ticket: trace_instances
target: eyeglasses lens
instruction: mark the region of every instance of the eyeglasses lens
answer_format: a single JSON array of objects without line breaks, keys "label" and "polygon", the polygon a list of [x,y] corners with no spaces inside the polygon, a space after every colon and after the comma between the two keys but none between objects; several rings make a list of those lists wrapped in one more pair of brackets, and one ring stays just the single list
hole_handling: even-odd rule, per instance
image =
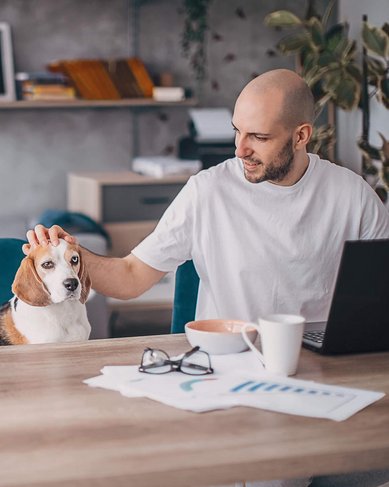
[{"label": "eyeglasses lens", "polygon": [[171,370],[171,366],[170,361],[168,355],[164,352],[160,350],[146,350],[143,356],[142,365],[147,368],[147,373],[158,374],[162,374],[167,372]]},{"label": "eyeglasses lens", "polygon": [[203,375],[209,372],[210,364],[209,358],[207,354],[201,351],[197,351],[189,356],[184,358],[181,365],[181,372],[191,375]]}]

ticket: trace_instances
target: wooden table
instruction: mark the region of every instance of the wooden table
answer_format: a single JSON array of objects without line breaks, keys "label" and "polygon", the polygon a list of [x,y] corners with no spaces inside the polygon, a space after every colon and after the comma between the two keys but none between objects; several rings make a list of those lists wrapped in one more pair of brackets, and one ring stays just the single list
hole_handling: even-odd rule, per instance
[{"label": "wooden table", "polygon": [[[138,486],[199,486],[214,485],[242,480],[286,478],[362,470],[389,468],[389,395],[343,422],[306,418],[242,407],[200,414],[177,410],[144,398],[129,399],[113,391],[91,388],[82,383],[83,379],[97,375],[104,365],[135,364],[139,362],[143,348],[148,345],[162,348],[173,354],[188,349],[188,344],[182,335],[91,341],[86,343],[1,347],[0,355],[0,486]],[[321,357],[304,349],[297,377],[346,386],[389,392],[389,353],[335,357]]]}]

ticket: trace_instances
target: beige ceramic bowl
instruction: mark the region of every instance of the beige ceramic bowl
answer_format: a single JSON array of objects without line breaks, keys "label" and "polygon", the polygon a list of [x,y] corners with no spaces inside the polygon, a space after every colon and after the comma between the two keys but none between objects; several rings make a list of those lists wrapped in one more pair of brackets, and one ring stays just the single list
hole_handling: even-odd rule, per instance
[{"label": "beige ceramic bowl", "polygon": [[[211,320],[201,320],[189,322],[185,326],[185,331],[187,339],[192,346],[200,346],[201,349],[211,354],[225,354],[242,352],[249,348],[244,341],[241,332],[243,325],[248,322],[233,320],[209,319]],[[248,328],[246,332],[250,340],[254,343],[257,336],[257,330],[253,327],[252,329]]]}]

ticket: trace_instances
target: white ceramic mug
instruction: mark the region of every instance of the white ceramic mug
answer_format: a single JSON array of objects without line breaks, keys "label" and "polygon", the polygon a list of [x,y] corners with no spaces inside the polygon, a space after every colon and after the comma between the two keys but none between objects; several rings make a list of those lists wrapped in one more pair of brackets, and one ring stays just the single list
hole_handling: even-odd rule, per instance
[{"label": "white ceramic mug", "polygon": [[[268,372],[278,375],[286,376],[296,374],[302,342],[305,320],[303,316],[284,314],[274,314],[264,318],[260,318],[257,325],[249,324],[242,329],[242,335],[245,341],[250,348],[258,357]],[[255,326],[258,331],[261,339],[262,354],[247,337],[246,328]]]}]

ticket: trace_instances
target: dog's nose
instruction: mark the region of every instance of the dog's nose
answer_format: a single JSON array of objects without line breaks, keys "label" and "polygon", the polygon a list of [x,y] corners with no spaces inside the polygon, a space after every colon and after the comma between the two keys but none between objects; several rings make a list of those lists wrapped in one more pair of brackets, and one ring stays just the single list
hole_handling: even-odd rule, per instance
[{"label": "dog's nose", "polygon": [[69,291],[73,291],[77,289],[78,285],[79,284],[77,279],[75,278],[67,278],[69,279],[65,279],[63,282],[64,287]]}]

